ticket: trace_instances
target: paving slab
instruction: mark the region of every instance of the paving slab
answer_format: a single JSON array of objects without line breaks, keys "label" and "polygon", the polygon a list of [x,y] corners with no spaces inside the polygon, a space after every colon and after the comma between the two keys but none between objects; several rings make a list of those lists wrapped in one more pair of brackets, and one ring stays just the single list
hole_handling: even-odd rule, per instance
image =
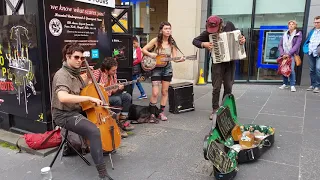
[{"label": "paving slab", "polygon": [[274,162],[262,160],[258,160],[258,162],[253,163],[243,164],[239,166],[239,171],[235,179],[234,180],[268,180],[272,179],[277,180],[299,180],[299,167],[291,166],[280,164]]},{"label": "paving slab", "polygon": [[[239,165],[239,171],[235,180],[268,180],[272,179],[279,180],[315,180],[320,176],[320,170],[319,157],[320,141],[318,137],[320,130],[320,95],[305,91],[306,87],[297,87],[297,92],[293,93],[288,90],[280,90],[277,85],[235,84],[233,89],[236,102],[239,122],[243,124],[253,123],[270,125],[276,128],[275,142],[272,148],[261,156],[259,160],[253,163],[247,163]],[[168,112],[169,104],[165,107],[165,113],[169,116],[169,121],[156,124],[139,124],[128,138],[123,139],[121,146],[113,156],[114,170],[111,169],[109,157],[105,157],[110,175],[116,179],[127,180],[174,180],[178,179],[189,180],[212,180],[212,163],[204,159],[202,150],[204,136],[209,133],[213,122],[207,119],[211,111],[211,92],[212,88],[210,84],[204,86],[194,86],[195,111],[178,114],[172,114]],[[50,154],[45,157],[26,153],[16,154],[12,150],[0,147],[0,156],[1,160],[0,173],[4,179],[13,180],[20,180],[41,179],[40,169],[50,164],[54,154]],[[71,157],[63,157],[61,162],[59,157],[51,170],[55,180],[85,180],[98,178],[94,165],[88,166],[77,156]],[[149,99],[138,100],[139,92],[135,87],[133,98],[133,103],[148,106]],[[149,98],[151,94],[151,83],[142,83]],[[93,164],[90,154],[84,156]]]},{"label": "paving slab", "polygon": [[319,179],[320,165],[320,155],[319,157],[320,152],[319,150],[311,149],[307,148],[302,148],[301,157],[301,167],[300,171],[301,175],[301,180],[312,180]]},{"label": "paving slab", "polygon": [[314,149],[320,149],[320,141],[319,137],[320,129],[314,129],[304,128],[303,133],[303,147]]},{"label": "paving slab", "polygon": [[303,124],[303,118],[301,117],[294,117],[288,116],[276,115],[266,114],[260,113],[257,117],[254,122],[256,124],[264,125],[268,125],[274,127],[277,131],[278,132],[289,132],[302,134]]},{"label": "paving slab", "polygon": [[262,155],[261,159],[267,160],[268,161],[272,161],[276,163],[294,166],[299,168],[299,157],[301,152],[302,144],[302,136],[301,134],[285,132],[279,132],[276,130],[275,138],[275,142],[272,148],[271,148]]}]

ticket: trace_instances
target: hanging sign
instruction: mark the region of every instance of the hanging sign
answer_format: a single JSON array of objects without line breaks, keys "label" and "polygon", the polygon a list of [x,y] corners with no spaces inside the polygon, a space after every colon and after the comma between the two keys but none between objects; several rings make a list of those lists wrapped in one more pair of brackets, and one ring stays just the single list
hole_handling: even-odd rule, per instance
[{"label": "hanging sign", "polygon": [[115,8],[115,0],[74,0],[77,1],[86,3],[91,4],[102,6],[108,7]]}]

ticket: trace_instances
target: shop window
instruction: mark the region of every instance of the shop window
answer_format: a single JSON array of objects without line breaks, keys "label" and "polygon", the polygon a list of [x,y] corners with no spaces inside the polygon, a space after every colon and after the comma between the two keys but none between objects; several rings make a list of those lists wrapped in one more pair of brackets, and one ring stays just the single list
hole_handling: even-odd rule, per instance
[{"label": "shop window", "polygon": [[281,38],[284,32],[288,29],[287,24],[289,20],[296,20],[298,24],[298,29],[302,30],[303,24],[305,4],[305,0],[267,0],[269,1],[261,0],[257,0],[256,7],[255,19],[253,32],[253,37],[251,42],[252,48],[251,57],[253,57],[250,64],[251,70],[249,74],[251,81],[282,81],[282,77],[277,73],[278,66],[276,60],[278,58],[279,54],[278,46]]}]

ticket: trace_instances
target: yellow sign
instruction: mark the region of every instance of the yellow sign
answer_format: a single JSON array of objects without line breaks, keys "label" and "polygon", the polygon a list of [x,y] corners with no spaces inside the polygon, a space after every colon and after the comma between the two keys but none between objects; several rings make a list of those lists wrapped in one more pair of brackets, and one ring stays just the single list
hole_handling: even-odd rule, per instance
[{"label": "yellow sign", "polygon": [[[113,32],[121,33],[125,32],[116,24],[114,24],[112,28]],[[119,20],[123,27],[124,26],[127,30],[128,28],[127,20],[122,19],[120,20]]]}]

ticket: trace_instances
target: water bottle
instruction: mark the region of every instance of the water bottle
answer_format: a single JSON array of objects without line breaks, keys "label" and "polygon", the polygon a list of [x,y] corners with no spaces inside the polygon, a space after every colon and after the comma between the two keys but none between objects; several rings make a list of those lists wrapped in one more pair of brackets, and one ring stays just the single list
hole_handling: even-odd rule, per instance
[{"label": "water bottle", "polygon": [[45,167],[41,169],[41,172],[42,180],[52,180],[52,176],[51,169],[50,167]]}]

